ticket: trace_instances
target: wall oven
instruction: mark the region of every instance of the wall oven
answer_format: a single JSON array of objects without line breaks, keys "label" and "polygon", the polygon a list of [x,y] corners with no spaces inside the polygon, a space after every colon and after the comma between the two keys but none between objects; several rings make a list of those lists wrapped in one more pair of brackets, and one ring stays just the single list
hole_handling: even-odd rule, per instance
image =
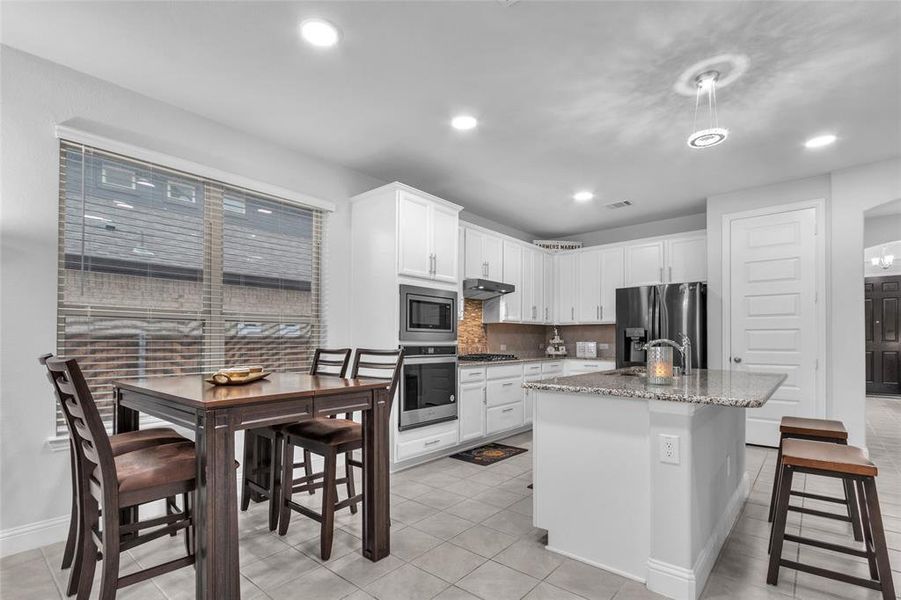
[{"label": "wall oven", "polygon": [[456,387],[457,383],[457,349],[455,345],[420,346],[412,345],[404,345],[404,359],[400,389],[399,430],[405,430],[457,419]]},{"label": "wall oven", "polygon": [[449,343],[457,343],[457,292],[405,285],[400,285],[400,324],[399,339],[401,343],[424,343],[428,344]]}]

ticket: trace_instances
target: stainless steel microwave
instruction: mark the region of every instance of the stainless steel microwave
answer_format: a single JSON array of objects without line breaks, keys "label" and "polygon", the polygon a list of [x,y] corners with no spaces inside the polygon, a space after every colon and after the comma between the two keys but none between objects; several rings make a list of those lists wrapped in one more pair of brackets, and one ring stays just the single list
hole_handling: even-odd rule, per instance
[{"label": "stainless steel microwave", "polygon": [[455,343],[457,339],[457,305],[458,297],[456,292],[415,286],[400,285],[400,321],[399,342],[404,343]]}]

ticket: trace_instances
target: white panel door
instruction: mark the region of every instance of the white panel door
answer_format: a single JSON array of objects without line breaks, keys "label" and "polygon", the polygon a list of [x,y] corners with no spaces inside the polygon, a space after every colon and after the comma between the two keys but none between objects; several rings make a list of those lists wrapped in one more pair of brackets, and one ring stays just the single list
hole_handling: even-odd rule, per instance
[{"label": "white panel door", "polygon": [[464,228],[464,274],[463,278],[486,278],[487,270],[485,260],[483,256],[483,247],[485,234],[479,231],[469,228]]},{"label": "white panel door", "polygon": [[600,303],[601,322],[608,323],[615,323],[616,314],[615,305],[616,289],[624,287],[624,249],[620,247],[603,250],[601,257],[601,294]]},{"label": "white panel door", "polygon": [[458,214],[456,210],[434,203],[431,207],[430,229],[432,264],[432,276],[437,281],[457,283],[457,266]]},{"label": "white panel door", "polygon": [[461,442],[484,437],[485,433],[485,420],[484,416],[485,398],[485,386],[483,382],[472,384],[460,384],[459,389],[459,396],[458,401],[460,437]]},{"label": "white panel door", "polygon": [[501,317],[503,321],[522,321],[523,311],[522,275],[523,259],[523,247],[513,242],[503,241],[503,277],[501,281],[513,285],[516,291],[502,296],[501,300],[505,309]]},{"label": "white panel door", "polygon": [[600,310],[601,304],[601,249],[589,249],[579,252],[577,285],[578,289],[578,299],[576,307],[576,313],[577,321],[581,323],[599,322],[601,318]]},{"label": "white panel door", "polygon": [[666,245],[667,281],[673,283],[707,281],[707,252],[706,235],[686,237],[679,237],[667,240]]},{"label": "white panel door", "polygon": [[817,273],[816,210],[809,209],[732,220],[730,230],[730,364],[732,369],[786,374],[788,378],[763,408],[747,409],[747,443],[778,447],[778,427],[782,416],[817,417],[817,361],[819,338],[816,301]]},{"label": "white panel door", "polygon": [[427,200],[406,192],[399,192],[399,228],[398,251],[398,272],[403,275],[431,279],[430,238],[430,229],[429,224],[431,203]]},{"label": "white panel door", "polygon": [[656,241],[640,244],[625,246],[625,287],[660,284],[664,281],[664,241]]},{"label": "white panel door", "polygon": [[574,253],[556,255],[555,260],[555,274],[556,286],[555,307],[557,314],[556,322],[563,324],[576,323],[575,307],[576,297],[576,268],[578,255]]},{"label": "white panel door", "polygon": [[513,283],[508,281],[503,281],[504,273],[504,265],[503,242],[501,238],[485,234],[483,241],[482,257],[486,265],[486,273],[485,278],[494,281],[500,281],[506,283]]}]

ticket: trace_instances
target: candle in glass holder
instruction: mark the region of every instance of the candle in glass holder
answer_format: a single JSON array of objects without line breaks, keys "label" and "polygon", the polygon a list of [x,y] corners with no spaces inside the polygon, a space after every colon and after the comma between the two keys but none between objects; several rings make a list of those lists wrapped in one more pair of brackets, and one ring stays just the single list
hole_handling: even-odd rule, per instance
[{"label": "candle in glass holder", "polygon": [[673,349],[669,346],[653,346],[647,349],[647,369],[648,383],[658,385],[672,384],[673,380]]}]

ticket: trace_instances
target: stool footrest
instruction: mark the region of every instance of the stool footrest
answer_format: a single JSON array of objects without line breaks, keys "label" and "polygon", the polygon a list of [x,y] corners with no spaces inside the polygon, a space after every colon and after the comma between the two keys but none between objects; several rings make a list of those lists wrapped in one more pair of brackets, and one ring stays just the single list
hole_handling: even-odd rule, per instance
[{"label": "stool footrest", "polygon": [[785,567],[823,577],[880,591],[882,590],[882,584],[878,581],[858,577],[824,568],[785,559],[780,559],[779,564]]},{"label": "stool footrest", "polygon": [[795,496],[812,499],[821,501],[835,503],[845,505],[846,503],[845,498],[839,498],[806,492],[792,490],[791,494]]},{"label": "stool footrest", "polygon": [[867,551],[822,541],[786,533],[783,539],[789,541],[821,548],[832,551],[851,555],[863,558],[868,558]]},{"label": "stool footrest", "polygon": [[815,516],[846,522],[852,522],[851,518],[846,515],[840,515],[823,511],[801,507],[789,505],[787,510]]}]

